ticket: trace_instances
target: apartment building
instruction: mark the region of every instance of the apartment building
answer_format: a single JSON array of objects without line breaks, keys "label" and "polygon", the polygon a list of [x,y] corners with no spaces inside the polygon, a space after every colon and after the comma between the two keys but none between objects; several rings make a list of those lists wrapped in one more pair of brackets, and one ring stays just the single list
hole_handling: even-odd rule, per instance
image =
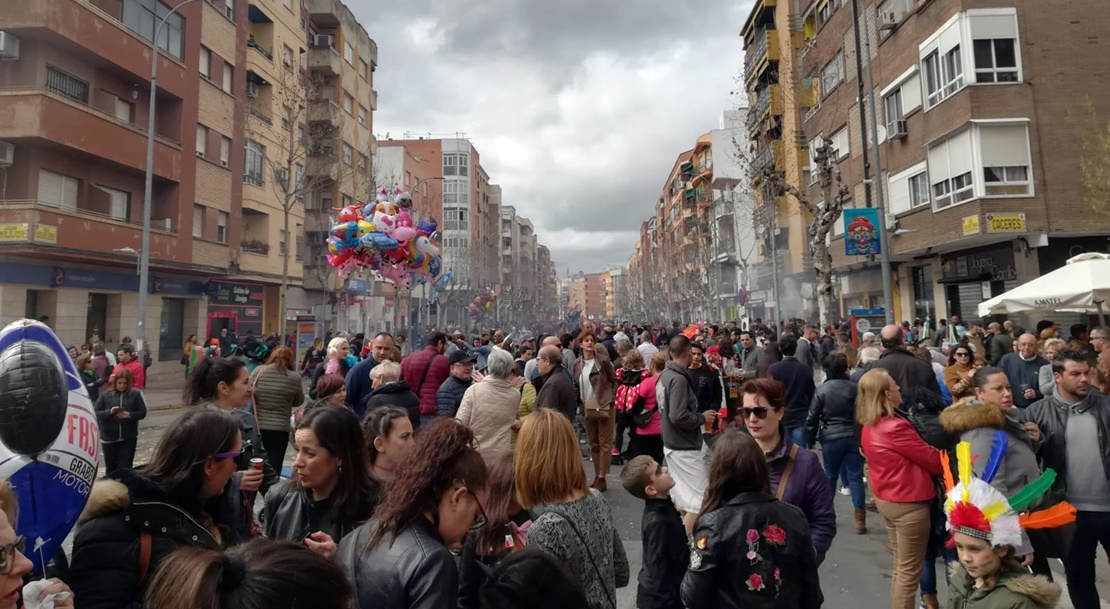
[{"label": "apartment building", "polygon": [[[1097,14],[1106,15],[1106,4],[1095,0],[1066,3],[1001,2],[984,0],[892,0],[859,3],[859,27],[854,29],[852,4],[829,0],[774,7],[757,4],[748,23],[776,29],[776,38],[792,40],[790,47],[780,44],[780,59],[790,52],[795,65],[777,64],[778,78],[793,77],[793,97],[780,84],[782,121],[801,121],[796,136],[812,149],[830,141],[839,171],[851,194],[846,208],[874,206],[877,193],[864,182],[879,170],[888,214],[883,218],[894,266],[894,310],[896,319],[975,318],[977,303],[1061,266],[1068,257],[1083,251],[1106,251],[1108,220],[1090,206],[1079,163],[1090,153],[1082,147],[1086,131],[1103,127],[1110,108],[1101,74],[1110,43],[1099,35]],[[843,219],[831,237],[841,318],[852,308],[882,307],[882,277],[876,261],[845,254]],[[871,58],[881,168],[871,166],[871,115],[860,89],[860,68]],[[792,270],[799,258],[791,237],[773,244]],[[805,171],[800,184],[815,201],[822,196]],[[803,308],[782,312],[783,316],[813,314]],[[1053,315],[1060,324],[1079,316]],[[749,41],[749,55],[761,52]]]},{"label": "apartment building", "polygon": [[[5,111],[0,114],[0,294],[0,324],[24,317],[45,319],[67,343],[81,343],[96,335],[112,350],[124,336],[137,337],[138,258],[142,245],[146,138],[155,16],[162,17],[180,3],[151,0],[11,0],[0,7],[0,87]],[[158,46],[150,246],[150,292],[144,324],[155,362],[153,373],[179,370],[180,348],[189,334],[210,335],[222,327],[260,332],[276,329],[263,324],[264,293],[260,284],[232,281],[240,246],[242,133],[235,128],[244,113],[248,3],[217,0],[187,4],[168,17]],[[201,48],[210,49],[204,64]]]}]

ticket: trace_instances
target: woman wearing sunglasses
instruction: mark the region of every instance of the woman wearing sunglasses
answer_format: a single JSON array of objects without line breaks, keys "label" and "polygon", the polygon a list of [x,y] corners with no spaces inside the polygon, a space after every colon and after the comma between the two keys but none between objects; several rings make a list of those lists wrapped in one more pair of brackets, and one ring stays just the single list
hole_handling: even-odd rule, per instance
[{"label": "woman wearing sunglasses", "polygon": [[238,535],[236,525],[242,517],[235,502],[215,501],[243,475],[236,472],[242,446],[238,425],[233,415],[213,409],[189,409],[168,429],[155,449],[150,463],[135,470],[122,470],[95,483],[77,527],[68,579],[83,609],[115,609],[140,605],[144,590],[159,563],[177,548],[187,547],[218,549],[246,541]]},{"label": "woman wearing sunglasses", "polygon": [[400,463],[393,478],[386,486],[384,500],[375,511],[374,520],[357,529],[340,543],[337,560],[354,586],[358,609],[392,608],[456,609],[459,577],[454,557],[448,548],[460,548],[467,533],[484,525],[486,520],[482,506],[488,494],[486,465],[475,447],[473,432],[453,419],[437,418],[421,428],[409,457]]},{"label": "woman wearing sunglasses", "polygon": [[741,387],[740,422],[762,450],[769,464],[771,494],[780,500],[800,508],[809,522],[813,548],[816,552],[818,564],[822,562],[836,532],[836,517],[833,505],[833,492],[816,454],[804,447],[796,445],[784,431],[782,421],[785,410],[785,387],[778,381],[766,377],[746,381]]},{"label": "woman wearing sunglasses", "polygon": [[294,434],[293,480],[275,486],[266,494],[264,508],[264,534],[269,538],[302,543],[326,558],[334,558],[337,542],[370,517],[377,502],[379,491],[370,478],[368,457],[357,417],[350,409],[335,407],[313,409],[299,422]]},{"label": "woman wearing sunglasses", "polygon": [[957,401],[974,395],[974,389],[971,376],[976,370],[973,351],[966,341],[958,343],[952,348],[948,360],[948,364],[943,373],[944,382],[952,394],[953,401]]}]

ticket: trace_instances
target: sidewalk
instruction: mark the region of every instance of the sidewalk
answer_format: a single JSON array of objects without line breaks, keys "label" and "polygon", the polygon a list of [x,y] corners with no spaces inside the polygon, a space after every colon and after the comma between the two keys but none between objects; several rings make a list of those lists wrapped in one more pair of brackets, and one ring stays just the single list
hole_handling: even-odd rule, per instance
[{"label": "sidewalk", "polygon": [[181,389],[144,389],[143,394],[148,410],[153,411],[167,410],[184,407]]}]

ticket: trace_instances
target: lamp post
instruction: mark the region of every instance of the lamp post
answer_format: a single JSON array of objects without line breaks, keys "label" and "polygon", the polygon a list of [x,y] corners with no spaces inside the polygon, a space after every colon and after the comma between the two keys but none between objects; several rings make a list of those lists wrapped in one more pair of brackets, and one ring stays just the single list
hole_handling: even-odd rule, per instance
[{"label": "lamp post", "polygon": [[[411,287],[403,288],[395,285],[394,331],[399,333],[401,320],[405,315],[409,315],[408,325],[410,329],[414,326],[414,321],[411,317],[410,303],[411,299]],[[420,184],[427,181],[436,180],[445,180],[445,178],[440,176],[432,176],[416,181],[409,196],[414,196],[419,190]],[[424,196],[424,202],[427,207],[428,199],[426,194]],[[402,300],[404,303],[404,314],[402,314],[401,304]],[[427,300],[426,295],[427,289],[426,284],[424,290],[425,295],[424,300]],[[413,336],[409,336],[407,340],[412,340]]]},{"label": "lamp post", "polygon": [[149,278],[149,258],[151,227],[152,192],[155,116],[156,83],[159,54],[158,43],[160,34],[168,19],[176,13],[179,9],[196,0],[183,0],[158,21],[152,40],[152,53],[147,132],[142,242],[139,252],[139,290],[138,299],[137,346],[138,352],[142,353],[145,345],[145,324]]}]

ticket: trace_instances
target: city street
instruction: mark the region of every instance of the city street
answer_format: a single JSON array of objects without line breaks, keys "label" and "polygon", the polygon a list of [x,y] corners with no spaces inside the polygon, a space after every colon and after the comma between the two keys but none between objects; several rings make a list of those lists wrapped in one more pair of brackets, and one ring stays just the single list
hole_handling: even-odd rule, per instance
[{"label": "city street", "polygon": [[[838,534],[828,555],[820,570],[821,583],[826,601],[824,606],[831,609],[866,608],[884,607],[889,597],[890,557],[886,549],[886,534],[878,514],[868,513],[868,534],[860,536],[855,535],[849,498],[838,494],[835,499],[838,518]],[[623,540],[631,565],[631,581],[628,587],[618,590],[618,609],[635,609],[635,583],[642,559],[640,535],[641,502],[624,491],[619,482],[620,467],[615,466],[609,480],[609,490],[605,495],[612,508],[616,527]],[[146,463],[163,432],[181,415],[182,409],[151,411],[142,423],[135,463]],[[1104,607],[1110,609],[1110,572],[1104,552],[1100,548],[1098,561],[1099,585]],[[1058,561],[1052,561],[1057,583],[1063,584],[1063,570]],[[1059,607],[1065,609],[1072,607],[1065,592]],[[291,450],[286,456],[286,466],[291,464]],[[942,586],[940,597],[943,605],[946,593]]]}]

